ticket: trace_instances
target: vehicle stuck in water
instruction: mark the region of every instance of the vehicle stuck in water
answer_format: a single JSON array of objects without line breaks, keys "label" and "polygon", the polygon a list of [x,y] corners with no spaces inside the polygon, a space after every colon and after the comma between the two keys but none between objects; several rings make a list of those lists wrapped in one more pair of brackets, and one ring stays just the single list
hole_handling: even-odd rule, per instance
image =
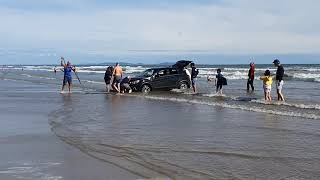
[{"label": "vehicle stuck in water", "polygon": [[178,61],[176,64],[170,67],[160,68],[151,68],[146,70],[139,75],[131,79],[130,84],[131,88],[135,91],[139,91],[142,92],[147,93],[154,90],[162,90],[181,89],[185,89],[190,88],[191,84],[190,77],[184,70],[184,68],[188,66],[193,61]]}]

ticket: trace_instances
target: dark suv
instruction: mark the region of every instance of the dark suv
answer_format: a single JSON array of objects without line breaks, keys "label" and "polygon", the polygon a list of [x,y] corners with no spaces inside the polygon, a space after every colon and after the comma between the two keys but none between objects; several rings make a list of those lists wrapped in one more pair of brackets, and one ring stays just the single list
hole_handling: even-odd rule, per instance
[{"label": "dark suv", "polygon": [[146,93],[147,93],[153,90],[164,90],[179,89],[183,89],[190,88],[190,78],[185,72],[183,69],[191,63],[193,61],[178,61],[176,64],[171,67],[161,68],[154,68],[148,69],[143,72],[138,76],[131,79],[130,84],[131,88],[135,91],[140,91]]}]

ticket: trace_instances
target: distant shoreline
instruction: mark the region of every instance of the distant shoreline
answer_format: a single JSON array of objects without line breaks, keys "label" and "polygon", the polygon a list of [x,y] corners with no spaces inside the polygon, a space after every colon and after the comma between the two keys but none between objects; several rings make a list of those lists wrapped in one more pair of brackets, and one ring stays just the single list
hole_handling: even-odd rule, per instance
[{"label": "distant shoreline", "polygon": [[[118,63],[123,66],[160,66],[158,65],[165,66],[169,66],[174,64],[174,62],[170,63],[161,63],[153,64],[135,63],[120,63],[122,62]],[[58,63],[56,64],[0,64],[0,66],[13,66],[17,67],[28,66],[60,66]],[[102,63],[84,64],[85,63],[74,64],[77,66],[108,66],[113,65],[117,62],[116,61],[113,63]],[[201,66],[240,66],[249,65],[247,64],[201,64],[196,63],[196,61],[195,60],[196,65]],[[306,65],[320,65],[320,63],[307,63],[295,64],[297,63],[291,64],[287,63],[283,63],[283,64],[292,66],[297,65],[297,66]],[[266,66],[267,65],[272,65],[272,63],[266,64],[262,64],[256,63],[256,65]]]}]

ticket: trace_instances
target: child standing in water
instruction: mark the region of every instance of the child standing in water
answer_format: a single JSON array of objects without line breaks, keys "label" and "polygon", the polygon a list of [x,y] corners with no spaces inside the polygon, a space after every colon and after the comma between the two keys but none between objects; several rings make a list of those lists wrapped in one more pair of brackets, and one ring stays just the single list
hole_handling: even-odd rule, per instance
[{"label": "child standing in water", "polygon": [[215,78],[212,78],[208,76],[207,79],[209,81],[215,80],[216,92],[218,94],[223,95],[223,90],[222,92],[223,86],[223,85],[227,85],[227,81],[225,77],[222,74],[222,73],[221,69],[217,69],[217,74]]},{"label": "child standing in water", "polygon": [[260,80],[263,80],[264,96],[266,101],[270,101],[272,100],[271,93],[271,87],[273,80],[271,76],[271,74],[269,70],[266,70],[263,77],[262,75],[260,78]]}]

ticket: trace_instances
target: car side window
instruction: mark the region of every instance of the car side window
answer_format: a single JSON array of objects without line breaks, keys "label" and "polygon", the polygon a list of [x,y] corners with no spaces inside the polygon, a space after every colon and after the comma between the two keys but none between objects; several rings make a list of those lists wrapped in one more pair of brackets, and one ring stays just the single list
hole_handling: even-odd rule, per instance
[{"label": "car side window", "polygon": [[153,70],[149,69],[151,70],[146,70],[143,74],[144,77],[151,77],[153,74]]},{"label": "car side window", "polygon": [[159,76],[164,76],[165,75],[165,71],[164,70],[160,70],[158,73]]},{"label": "car side window", "polygon": [[174,75],[178,74],[178,73],[177,69],[170,69],[170,75]]},{"label": "car side window", "polygon": [[165,76],[170,75],[170,73],[168,69],[165,69],[163,70],[158,71],[157,75],[156,73],[156,77],[161,77]]}]

